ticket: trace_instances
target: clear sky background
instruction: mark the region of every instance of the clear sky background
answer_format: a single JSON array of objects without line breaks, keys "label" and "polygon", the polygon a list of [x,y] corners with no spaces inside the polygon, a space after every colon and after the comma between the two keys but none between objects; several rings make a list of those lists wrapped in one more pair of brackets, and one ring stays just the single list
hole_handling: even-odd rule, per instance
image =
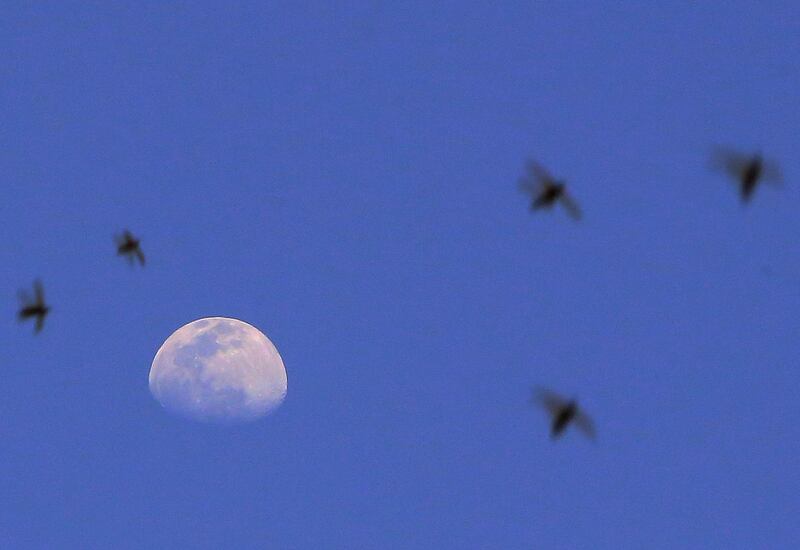
[{"label": "clear sky background", "polygon": [[[0,165],[2,169],[0,303],[0,546],[15,548],[790,548],[800,542],[800,374],[796,357],[800,327],[800,134],[800,8],[796,1],[704,3],[508,3],[411,2],[391,7],[374,3],[160,2],[5,2],[0,10]],[[148,370],[159,345],[182,324],[213,314],[240,318],[265,331],[284,357],[289,379],[288,399],[273,415],[253,423],[223,429],[168,415],[147,391]],[[746,209],[725,177],[709,169],[709,151],[716,143],[763,153],[781,162],[786,185],[760,188]],[[516,183],[529,156],[566,178],[586,217],[575,224],[560,210],[531,216]],[[553,444],[547,417],[527,401],[534,384],[577,397],[598,425],[596,444],[572,430]],[[41,276],[53,310],[41,335],[16,322],[16,292]],[[112,236],[126,227],[141,237],[148,264],[142,271],[116,257]]]}]

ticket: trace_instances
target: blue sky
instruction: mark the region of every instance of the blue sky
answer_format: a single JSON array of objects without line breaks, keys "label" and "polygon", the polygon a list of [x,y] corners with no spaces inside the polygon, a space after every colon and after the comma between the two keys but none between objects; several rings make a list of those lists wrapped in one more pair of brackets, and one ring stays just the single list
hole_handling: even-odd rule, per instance
[{"label": "blue sky", "polygon": [[[800,10],[796,2],[733,2],[659,4],[410,2],[396,7],[350,3],[126,3],[6,2],[0,10],[0,140],[2,239],[0,350],[5,374],[0,393],[0,539],[4,547],[145,548],[790,548],[800,540],[800,502],[797,345],[800,326],[799,162]],[[284,357],[290,384],[285,404],[262,422],[224,428],[193,423],[165,413],[147,390],[148,367],[162,342],[182,324],[212,314],[240,318],[265,331]],[[731,185],[708,168],[708,150],[717,143],[762,152],[781,162],[786,181],[782,189],[764,187],[744,209]],[[515,185],[529,156],[568,181],[586,216],[578,225],[560,211],[532,216]],[[577,396],[598,425],[596,444],[571,433],[555,444],[549,440],[547,418],[527,402],[534,384]],[[41,276],[53,310],[41,335],[16,322],[16,291]],[[114,255],[112,236],[127,226],[140,237],[149,265],[135,270]]]}]

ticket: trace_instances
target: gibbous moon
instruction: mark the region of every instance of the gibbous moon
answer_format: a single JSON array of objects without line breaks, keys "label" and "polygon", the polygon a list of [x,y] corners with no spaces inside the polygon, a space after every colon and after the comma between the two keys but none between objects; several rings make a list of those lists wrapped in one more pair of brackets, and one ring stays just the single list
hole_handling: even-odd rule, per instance
[{"label": "gibbous moon", "polygon": [[239,320],[221,317],[211,317],[190,322],[173,333],[158,350],[149,372],[149,387],[153,396],[168,410],[197,420],[224,423],[254,420],[272,411],[282,403],[287,391],[287,375],[282,359],[272,342],[256,328]]}]

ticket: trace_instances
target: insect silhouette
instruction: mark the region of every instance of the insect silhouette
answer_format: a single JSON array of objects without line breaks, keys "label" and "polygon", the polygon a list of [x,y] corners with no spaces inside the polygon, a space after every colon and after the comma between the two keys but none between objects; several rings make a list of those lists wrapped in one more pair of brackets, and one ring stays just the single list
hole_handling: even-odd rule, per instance
[{"label": "insect silhouette", "polygon": [[43,287],[41,281],[37,279],[33,284],[34,294],[33,298],[24,290],[19,290],[19,298],[21,303],[21,307],[18,314],[19,321],[22,322],[30,318],[36,318],[34,332],[37,333],[43,329],[45,319],[51,308],[45,303]]},{"label": "insect silhouette", "polygon": [[582,219],[582,211],[576,202],[567,191],[565,182],[554,177],[541,165],[533,161],[528,161],[526,165],[526,173],[519,181],[519,189],[530,196],[530,209],[534,211],[542,209],[551,209],[555,203],[560,203],[571,217],[576,221]]},{"label": "insect silhouette", "polygon": [[115,237],[115,241],[117,245],[117,253],[122,256],[126,256],[132,265],[137,259],[142,267],[145,265],[145,257],[140,246],[140,240],[135,237],[130,231],[125,230],[122,235]]},{"label": "insect silhouette", "polygon": [[782,176],[779,166],[773,161],[764,159],[760,153],[746,154],[726,148],[716,148],[712,156],[712,164],[732,178],[739,188],[740,196],[743,203],[749,202],[759,184],[763,182],[778,184],[782,183]]},{"label": "insect silhouette", "polygon": [[591,439],[595,439],[595,429],[592,420],[579,408],[576,400],[565,398],[551,391],[540,388],[534,388],[532,395],[532,401],[542,406],[549,414],[551,418],[551,438],[555,439],[562,435],[563,433],[570,424],[574,424],[585,435]]}]

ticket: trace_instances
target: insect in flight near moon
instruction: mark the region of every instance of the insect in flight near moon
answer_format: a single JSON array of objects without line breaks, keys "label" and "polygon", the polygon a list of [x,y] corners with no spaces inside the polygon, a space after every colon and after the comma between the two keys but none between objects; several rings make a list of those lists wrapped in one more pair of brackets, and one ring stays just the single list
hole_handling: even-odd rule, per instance
[{"label": "insect in flight near moon", "polygon": [[242,321],[221,317],[211,317],[190,322],[173,333],[158,350],[151,367],[149,377],[149,388],[154,397],[168,410],[193,419],[219,423],[227,423],[254,420],[276,409],[284,400],[287,390],[287,375],[282,359],[272,342],[256,328]]}]

